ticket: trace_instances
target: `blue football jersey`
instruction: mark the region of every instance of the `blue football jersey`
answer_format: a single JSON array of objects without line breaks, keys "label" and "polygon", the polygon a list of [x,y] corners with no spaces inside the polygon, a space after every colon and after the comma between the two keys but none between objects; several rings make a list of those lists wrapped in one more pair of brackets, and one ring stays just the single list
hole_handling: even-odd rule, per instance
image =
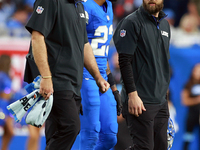
[{"label": "blue football jersey", "polygon": [[0,92],[3,92],[7,94],[10,94],[11,90],[12,81],[11,80],[9,76],[5,73],[1,71],[0,72]]},{"label": "blue football jersey", "polygon": [[[107,9],[106,10],[102,7],[104,6],[100,6],[93,0],[87,0],[87,1],[83,3],[85,9],[86,21],[86,26],[88,38],[88,40],[92,47],[100,72],[105,78],[106,76],[107,61],[109,46],[110,42],[112,38],[113,32],[113,15],[112,4],[110,1],[106,0],[107,5]],[[84,71],[83,78],[92,78],[88,71],[84,68]]]}]

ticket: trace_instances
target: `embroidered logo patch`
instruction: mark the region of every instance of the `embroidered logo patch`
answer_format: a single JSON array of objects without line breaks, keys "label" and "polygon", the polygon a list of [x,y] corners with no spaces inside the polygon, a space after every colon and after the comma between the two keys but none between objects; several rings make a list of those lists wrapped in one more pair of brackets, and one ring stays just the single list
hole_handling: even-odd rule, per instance
[{"label": "embroidered logo patch", "polygon": [[79,13],[81,18],[85,18],[85,14],[83,13]]},{"label": "embroidered logo patch", "polygon": [[126,29],[125,31],[124,29],[120,31],[120,36],[123,37],[126,35]]},{"label": "embroidered logo patch", "polygon": [[41,6],[38,6],[36,10],[36,11],[38,14],[42,14],[42,13],[44,10],[45,9]]},{"label": "embroidered logo patch", "polygon": [[89,15],[87,11],[85,11],[85,14],[86,22],[88,25],[89,19]]},{"label": "embroidered logo patch", "polygon": [[161,34],[164,36],[168,37],[168,32],[164,31],[161,31]]}]

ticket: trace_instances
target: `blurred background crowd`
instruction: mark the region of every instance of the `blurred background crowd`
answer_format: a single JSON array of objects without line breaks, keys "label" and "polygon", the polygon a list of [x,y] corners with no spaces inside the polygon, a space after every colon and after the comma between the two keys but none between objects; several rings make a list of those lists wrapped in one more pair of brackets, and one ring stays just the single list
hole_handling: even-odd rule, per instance
[{"label": "blurred background crowd", "polygon": [[[169,102],[170,116],[174,122],[176,133],[172,150],[200,150],[200,0],[164,0],[164,11],[167,15],[166,19],[167,19],[171,27],[171,42],[170,51],[171,81],[169,89]],[[28,47],[30,39],[30,35],[24,27],[32,12],[33,5],[35,0],[0,0],[0,142],[0,150],[41,150],[45,148],[44,128],[38,129],[37,128],[28,126],[22,119],[22,123],[15,123],[13,119],[5,108],[10,103],[23,97],[26,93],[23,88],[27,84],[23,82],[23,73],[25,65],[25,56],[28,51]],[[114,29],[116,28],[117,24],[121,19],[134,11],[142,4],[142,0],[119,0],[113,4],[114,18]],[[118,136],[118,142],[114,150],[122,150],[131,145],[131,140],[124,120],[120,115],[118,118],[119,127]],[[109,52],[109,59],[111,71],[115,78],[118,88],[121,89],[120,78],[121,76],[118,63],[118,55],[112,41]],[[78,150],[78,143],[74,143],[73,150]]]}]

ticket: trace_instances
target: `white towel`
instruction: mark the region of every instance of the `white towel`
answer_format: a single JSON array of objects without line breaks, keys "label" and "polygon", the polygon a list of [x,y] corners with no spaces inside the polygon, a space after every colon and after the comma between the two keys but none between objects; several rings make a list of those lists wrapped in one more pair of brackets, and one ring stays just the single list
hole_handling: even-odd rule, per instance
[{"label": "white towel", "polygon": [[[40,127],[43,125],[47,118],[52,108],[53,102],[53,96],[52,94],[48,100],[46,100],[39,94],[39,90],[40,86],[41,77],[40,75],[36,77],[32,83],[28,84],[25,88],[28,93],[31,93],[6,107],[14,117],[14,118],[16,122],[20,122],[24,115],[28,112],[28,113],[25,120],[27,124],[34,125],[32,126]],[[28,111],[29,110],[30,108],[30,111]]]},{"label": "white towel", "polygon": [[38,100],[41,96],[39,93],[39,89],[36,90],[25,96],[19,100],[18,100],[7,106],[7,108],[12,115],[13,115],[16,122],[20,122],[23,117],[26,113]]},{"label": "white towel", "polygon": [[27,114],[26,119],[25,118],[27,124],[31,124],[32,125],[41,128],[44,123],[49,115],[50,112],[53,104],[53,96],[52,94],[48,100],[46,100],[42,97],[33,107],[29,113]]}]

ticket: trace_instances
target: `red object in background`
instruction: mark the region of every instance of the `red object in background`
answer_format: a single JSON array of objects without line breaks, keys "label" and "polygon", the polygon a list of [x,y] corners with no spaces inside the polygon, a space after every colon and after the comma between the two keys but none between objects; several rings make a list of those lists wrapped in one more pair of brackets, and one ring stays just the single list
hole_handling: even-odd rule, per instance
[{"label": "red object in background", "polygon": [[125,12],[123,6],[124,5],[118,4],[115,6],[114,13],[117,18],[119,18],[123,17],[123,16]]},{"label": "red object in background", "polygon": [[124,0],[126,1],[123,3],[128,3],[133,5],[134,1],[135,0]]},{"label": "red object in background", "polygon": [[30,43],[30,39],[19,39],[7,38],[3,38],[5,39],[0,39],[0,55],[5,54],[10,56],[11,58],[11,66],[10,75],[12,79],[12,90],[16,92],[17,91],[21,88],[23,80],[25,65],[26,60],[25,57],[28,52]]},{"label": "red object in background", "polygon": [[18,39],[9,38],[1,39],[0,37],[0,55],[5,54],[10,55],[17,54],[22,55],[26,55],[28,52],[29,47],[30,39],[20,39],[16,38]]}]

